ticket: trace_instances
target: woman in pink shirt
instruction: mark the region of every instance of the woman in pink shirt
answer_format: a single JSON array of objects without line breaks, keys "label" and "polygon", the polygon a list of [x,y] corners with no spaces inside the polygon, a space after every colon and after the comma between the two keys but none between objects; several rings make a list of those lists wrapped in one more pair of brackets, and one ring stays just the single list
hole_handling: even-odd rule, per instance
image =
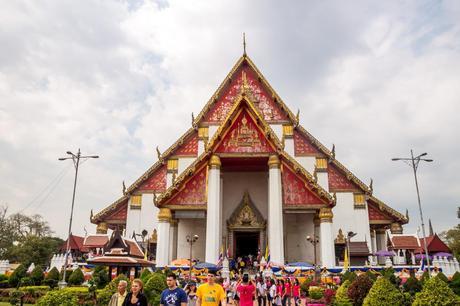
[{"label": "woman in pink shirt", "polygon": [[249,275],[245,274],[242,279],[242,283],[237,286],[237,291],[239,295],[240,300],[239,303],[240,306],[253,306],[253,302],[255,295],[256,288],[251,280],[250,282],[249,279]]},{"label": "woman in pink shirt", "polygon": [[294,281],[294,283],[292,287],[292,295],[294,298],[295,303],[296,305],[300,305],[301,304],[300,297],[300,284],[297,278],[295,278]]},{"label": "woman in pink shirt", "polygon": [[289,278],[287,278],[284,284],[283,293],[282,305],[285,306],[286,306],[286,301],[288,306],[291,306],[292,287],[292,285]]}]

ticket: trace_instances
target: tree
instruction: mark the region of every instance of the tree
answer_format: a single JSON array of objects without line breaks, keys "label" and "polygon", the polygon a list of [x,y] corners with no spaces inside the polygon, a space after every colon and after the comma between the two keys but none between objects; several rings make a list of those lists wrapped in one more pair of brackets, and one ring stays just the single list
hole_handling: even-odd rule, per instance
[{"label": "tree", "polygon": [[398,306],[402,305],[403,296],[399,290],[390,282],[390,280],[385,277],[379,277],[376,281],[365,298],[363,304],[365,306]]},{"label": "tree", "polygon": [[6,254],[8,250],[8,249],[12,247],[15,240],[14,229],[7,216],[8,208],[7,206],[0,206],[0,259],[6,259]]},{"label": "tree", "polygon": [[371,288],[373,284],[369,277],[365,274],[360,274],[353,282],[348,289],[348,296],[352,301],[354,306],[358,305],[362,305],[364,299],[368,293]]},{"label": "tree", "polygon": [[154,272],[145,285],[145,289],[144,291],[151,305],[159,305],[160,297],[161,293],[165,288],[166,290],[166,277],[163,273]]},{"label": "tree", "polygon": [[95,270],[93,272],[92,276],[93,280],[96,285],[98,289],[102,289],[109,283],[109,279],[108,270],[103,266],[96,266]]},{"label": "tree", "polygon": [[30,277],[34,283],[36,285],[40,285],[44,278],[43,271],[43,270],[40,265],[37,265],[33,270],[30,275]]},{"label": "tree", "polygon": [[9,285],[12,287],[17,287],[20,282],[21,279],[27,276],[27,271],[24,265],[22,265],[22,264],[18,266],[11,275],[8,281],[9,281]]},{"label": "tree", "polygon": [[455,256],[460,260],[460,224],[455,227],[447,231],[443,232],[439,235],[442,240],[446,241],[448,246],[452,251]]},{"label": "tree", "polygon": [[60,276],[58,269],[55,267],[53,267],[47,274],[44,283],[52,288],[53,288],[58,284],[59,278],[59,274]]},{"label": "tree", "polygon": [[84,281],[84,275],[80,268],[76,268],[72,273],[69,278],[69,284],[74,285],[81,285]]},{"label": "tree", "polygon": [[417,293],[414,301],[413,306],[436,305],[460,305],[460,300],[444,281],[437,277],[433,277],[426,281],[421,292]]},{"label": "tree", "polygon": [[8,250],[7,254],[8,260],[12,261],[20,262],[28,267],[32,262],[38,265],[44,266],[48,265],[53,254],[56,253],[63,242],[62,239],[53,237],[43,237],[35,236],[31,235],[26,237],[20,242],[16,245],[14,245]]}]

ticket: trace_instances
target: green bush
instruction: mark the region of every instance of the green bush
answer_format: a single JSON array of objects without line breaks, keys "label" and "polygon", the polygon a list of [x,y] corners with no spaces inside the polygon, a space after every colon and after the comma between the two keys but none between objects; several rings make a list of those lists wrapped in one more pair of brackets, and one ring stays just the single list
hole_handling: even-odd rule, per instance
[{"label": "green bush", "polygon": [[421,292],[417,293],[414,301],[412,306],[438,305],[460,305],[460,300],[444,281],[443,281],[438,277],[432,277],[424,283],[423,288]]},{"label": "green bush", "polygon": [[152,273],[152,275],[144,287],[144,292],[146,295],[150,303],[155,306],[159,304],[161,292],[167,287],[166,284],[166,277],[163,273],[155,272],[156,273]]},{"label": "green bush", "polygon": [[449,287],[453,290],[455,294],[460,295],[460,273],[458,272],[457,272],[452,276],[451,283],[450,281]]},{"label": "green bush", "polygon": [[34,284],[34,280],[33,282],[32,278],[28,277],[25,277],[21,278],[19,285],[22,286],[33,286]]},{"label": "green bush", "polygon": [[399,286],[400,282],[401,282],[400,279],[395,276],[395,271],[391,266],[390,268],[386,268],[382,270],[381,275],[386,278],[393,284]]},{"label": "green bush", "polygon": [[19,290],[15,290],[10,293],[9,303],[12,305],[19,305],[21,304],[21,300],[24,296],[25,295],[23,291]]},{"label": "green bush", "polygon": [[76,268],[72,273],[69,278],[69,284],[74,285],[81,285],[84,281],[84,275],[80,268]]},{"label": "green bush", "polygon": [[369,277],[365,274],[360,274],[350,286],[348,289],[348,296],[352,301],[353,305],[362,305],[364,299],[367,295],[373,284]]},{"label": "green bush", "polygon": [[369,270],[367,272],[366,270],[366,275],[370,278],[373,283],[377,280],[378,276],[378,274],[376,273],[374,273]]},{"label": "green bush", "polygon": [[62,290],[54,291],[50,291],[44,296],[40,298],[37,302],[37,306],[71,306],[78,305],[78,299],[76,294],[71,291],[70,292],[67,288]]},{"label": "green bush", "polygon": [[302,292],[306,294],[307,296],[308,294],[310,283],[314,280],[311,278],[307,277],[302,283],[300,287],[301,291]]},{"label": "green bush", "polygon": [[357,276],[355,272],[347,271],[343,274],[342,278],[342,282],[346,282],[344,281],[349,280],[351,284],[357,277]]},{"label": "green bush", "polygon": [[348,289],[351,283],[349,280],[345,280],[337,290],[335,298],[333,305],[336,306],[351,306],[353,305],[349,298],[348,297]]},{"label": "green bush", "polygon": [[401,293],[386,277],[379,277],[376,281],[365,298],[363,304],[365,306],[402,306],[403,295]]},{"label": "green bush", "polygon": [[430,279],[430,275],[427,270],[425,270],[422,275],[420,279],[420,281],[422,285],[423,286],[426,281]]},{"label": "green bush", "polygon": [[8,278],[7,275],[3,274],[0,274],[0,281],[4,281],[9,279]]},{"label": "green bush", "polygon": [[95,270],[93,271],[92,278],[94,281],[98,289],[103,289],[110,281],[108,273],[108,270],[103,266],[96,266]]},{"label": "green bush", "polygon": [[416,293],[421,291],[422,289],[422,285],[420,281],[416,278],[412,276],[410,277],[409,277],[403,285],[402,287],[404,291],[405,292],[409,293],[413,297]]},{"label": "green bush", "polygon": [[[66,275],[65,280],[68,284],[70,276],[72,274],[73,270],[69,269],[67,270],[66,271]],[[64,270],[61,270],[60,272],[58,281],[61,281],[63,278]]]},{"label": "green bush", "polygon": [[45,278],[46,280],[50,279],[54,280],[59,281],[59,274],[60,276],[58,269],[55,267],[53,267],[47,274]]},{"label": "green bush", "polygon": [[449,280],[445,274],[441,272],[440,272],[435,276],[437,277],[446,283],[449,283]]},{"label": "green bush", "polygon": [[309,292],[309,297],[314,300],[320,300],[324,295],[324,289],[318,286],[310,286],[309,289],[308,294]]},{"label": "green bush", "polygon": [[141,273],[140,278],[143,282],[145,284],[146,284],[152,275],[151,271],[149,269],[145,268],[144,268]]},{"label": "green bush", "polygon": [[25,267],[22,264],[18,266],[11,275],[8,280],[11,287],[17,287],[21,279],[27,275],[27,271]]},{"label": "green bush", "polygon": [[42,282],[44,278],[43,270],[40,265],[37,265],[33,270],[30,275],[30,277],[34,283],[34,285],[40,285]]}]

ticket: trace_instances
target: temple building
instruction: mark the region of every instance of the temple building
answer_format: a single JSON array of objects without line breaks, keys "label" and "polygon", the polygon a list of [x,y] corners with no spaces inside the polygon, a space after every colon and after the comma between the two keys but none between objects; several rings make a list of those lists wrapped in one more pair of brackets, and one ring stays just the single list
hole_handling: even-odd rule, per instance
[{"label": "temple building", "polygon": [[[127,188],[123,188],[123,195],[101,211],[91,216],[91,222],[97,225],[97,234],[106,234],[108,230],[122,229],[125,237],[135,237],[146,232],[158,266],[165,266],[175,258],[189,258],[189,245],[185,236],[198,234],[199,238],[193,246],[193,257],[205,262],[216,263],[222,250],[227,250],[232,257],[263,253],[267,247],[274,263],[305,261],[327,267],[339,266],[342,261],[348,233],[357,233],[351,240],[356,247],[356,256],[369,260],[368,254],[387,249],[387,230],[394,234],[402,234],[402,225],[408,222],[408,217],[391,208],[373,195],[372,184],[366,185],[336,159],[334,147],[330,151],[299,124],[299,112],[294,115],[265,79],[248,56],[244,53],[198,115],[193,117],[190,128],[170,147],[163,154],[157,150],[158,160]],[[306,236],[316,237],[307,241]]]}]

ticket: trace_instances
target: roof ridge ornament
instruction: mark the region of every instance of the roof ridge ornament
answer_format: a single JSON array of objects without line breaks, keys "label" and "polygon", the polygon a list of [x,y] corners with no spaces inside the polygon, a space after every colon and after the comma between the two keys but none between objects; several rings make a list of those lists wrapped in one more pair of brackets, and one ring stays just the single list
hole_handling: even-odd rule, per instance
[{"label": "roof ridge ornament", "polygon": [[159,149],[159,146],[156,146],[156,151],[158,159],[159,160],[161,160],[161,153]]},{"label": "roof ridge ornament", "polygon": [[126,187],[124,179],[122,182],[122,194],[125,195],[126,195]]},{"label": "roof ridge ornament", "polygon": [[246,45],[245,32],[243,32],[243,55],[245,58],[247,54],[246,51]]}]

